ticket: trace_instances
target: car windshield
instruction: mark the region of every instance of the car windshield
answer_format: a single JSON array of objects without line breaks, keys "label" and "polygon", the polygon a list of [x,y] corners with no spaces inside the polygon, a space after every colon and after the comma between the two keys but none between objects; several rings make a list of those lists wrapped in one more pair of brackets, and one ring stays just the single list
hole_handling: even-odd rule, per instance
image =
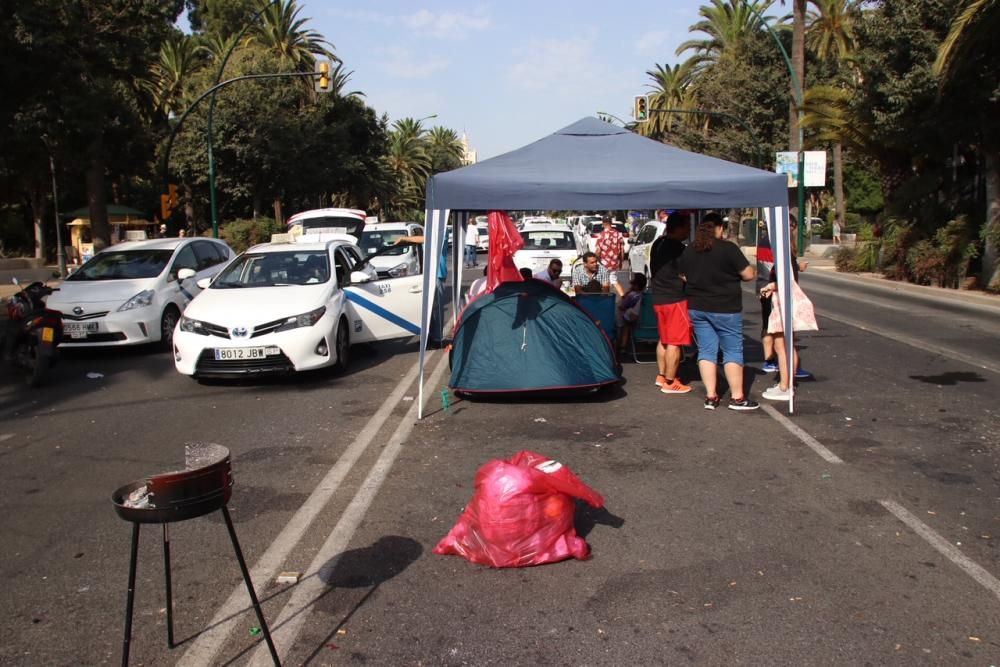
[{"label": "car windshield", "polygon": [[257,253],[246,253],[238,258],[224,270],[212,284],[211,288],[216,289],[262,287],[317,284],[326,283],[330,278],[329,259],[326,250],[300,251]]},{"label": "car windshield", "polygon": [[[603,222],[591,223],[591,234],[600,234],[603,230]],[[626,226],[622,223],[613,223],[612,226],[614,229],[623,234],[627,234],[627,230]]]},{"label": "car windshield", "polygon": [[[402,255],[411,247],[406,245],[394,246],[397,240],[408,235],[406,229],[395,229],[393,230],[367,230],[362,233],[359,245],[368,256],[374,255],[377,252],[384,251],[380,254],[392,256]],[[383,250],[388,248],[392,248],[390,250]]]},{"label": "car windshield", "polygon": [[524,249],[529,250],[576,250],[576,242],[571,232],[555,231],[526,231],[521,234],[524,241]]},{"label": "car windshield", "polygon": [[174,251],[170,249],[136,249],[119,251],[109,250],[99,253],[66,279],[70,281],[86,281],[153,278],[161,274],[169,263]]}]

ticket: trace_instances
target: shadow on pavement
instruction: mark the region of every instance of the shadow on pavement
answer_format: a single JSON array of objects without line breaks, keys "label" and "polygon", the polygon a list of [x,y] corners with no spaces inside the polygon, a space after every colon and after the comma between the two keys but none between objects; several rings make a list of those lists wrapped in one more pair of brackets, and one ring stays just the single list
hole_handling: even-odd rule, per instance
[{"label": "shadow on pavement", "polygon": [[625,519],[612,513],[605,507],[597,509],[592,507],[581,500],[576,500],[575,528],[577,533],[581,538],[586,538],[596,525],[605,525],[619,530],[625,523]]},{"label": "shadow on pavement", "polygon": [[910,379],[918,380],[925,383],[944,386],[955,386],[961,382],[977,383],[986,382],[985,378],[974,372],[959,372],[947,372],[932,376],[910,375]]}]

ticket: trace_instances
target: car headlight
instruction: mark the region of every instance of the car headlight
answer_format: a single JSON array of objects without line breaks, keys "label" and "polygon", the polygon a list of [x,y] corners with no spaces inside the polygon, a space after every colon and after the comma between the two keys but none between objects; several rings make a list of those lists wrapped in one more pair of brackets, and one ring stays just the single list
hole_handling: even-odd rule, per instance
[{"label": "car headlight", "polygon": [[408,266],[405,262],[392,268],[387,271],[389,277],[394,278],[404,277],[408,275]]},{"label": "car headlight", "polygon": [[326,310],[325,306],[300,315],[289,317],[286,322],[279,326],[274,332],[279,332],[304,327],[309,327],[314,325],[322,318]]},{"label": "car headlight", "polygon": [[198,334],[207,336],[209,333],[203,322],[182,316],[179,323],[181,331],[185,332]]},{"label": "car headlight", "polygon": [[155,294],[153,290],[143,290],[126,301],[118,310],[120,312],[148,306],[152,303]]}]

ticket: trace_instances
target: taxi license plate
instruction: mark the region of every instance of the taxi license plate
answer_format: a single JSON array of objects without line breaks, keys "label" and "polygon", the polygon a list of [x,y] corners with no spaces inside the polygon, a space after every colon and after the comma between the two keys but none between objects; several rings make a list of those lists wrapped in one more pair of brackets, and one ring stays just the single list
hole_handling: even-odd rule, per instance
[{"label": "taxi license plate", "polygon": [[248,360],[259,359],[280,354],[280,348],[273,346],[261,346],[259,347],[233,348],[225,348],[215,349],[214,354],[216,360]]},{"label": "taxi license plate", "polygon": [[97,333],[100,327],[97,322],[82,323],[64,322],[63,326],[64,332],[72,339],[81,339],[86,338],[88,334]]}]

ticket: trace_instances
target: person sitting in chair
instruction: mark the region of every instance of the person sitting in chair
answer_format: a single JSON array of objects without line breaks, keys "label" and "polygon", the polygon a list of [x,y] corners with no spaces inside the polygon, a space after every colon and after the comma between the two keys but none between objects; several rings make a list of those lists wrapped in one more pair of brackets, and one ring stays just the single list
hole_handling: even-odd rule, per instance
[{"label": "person sitting in chair", "polygon": [[609,271],[599,263],[597,256],[594,252],[586,252],[581,258],[581,262],[575,267],[572,273],[572,286],[576,294],[587,293],[608,293],[611,286]]}]

